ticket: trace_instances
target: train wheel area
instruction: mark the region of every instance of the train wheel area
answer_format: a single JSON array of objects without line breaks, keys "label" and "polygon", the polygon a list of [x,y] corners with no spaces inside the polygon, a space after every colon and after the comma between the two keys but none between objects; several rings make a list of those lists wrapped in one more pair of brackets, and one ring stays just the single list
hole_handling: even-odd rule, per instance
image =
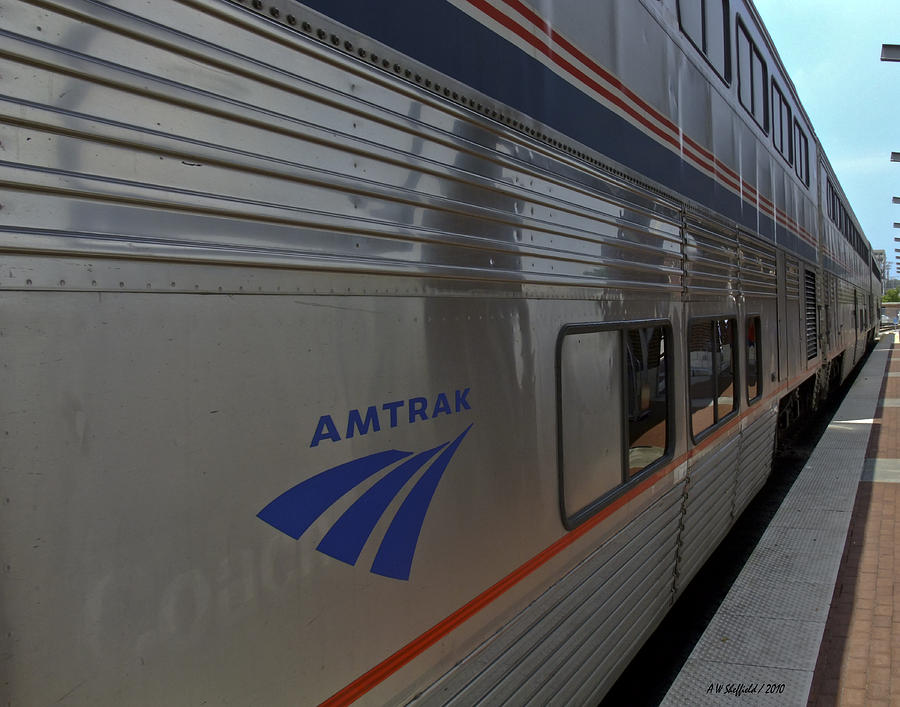
[{"label": "train wheel area", "polygon": [[[893,599],[895,557],[900,561],[900,526],[896,521],[900,473],[900,335],[885,331],[869,358],[837,396],[805,403],[798,422],[779,435],[779,451],[771,478],[609,694],[603,704],[684,705],[725,704],[737,696],[756,704],[900,704],[900,660],[891,664],[891,651],[900,646],[891,629],[900,616]],[[818,396],[824,381],[809,381]],[[659,679],[647,681],[649,670]]]}]

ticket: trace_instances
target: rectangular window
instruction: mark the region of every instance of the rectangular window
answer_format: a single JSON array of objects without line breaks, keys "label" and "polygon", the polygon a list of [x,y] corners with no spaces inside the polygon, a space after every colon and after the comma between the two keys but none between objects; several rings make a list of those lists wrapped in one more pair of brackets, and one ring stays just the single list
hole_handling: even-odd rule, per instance
[{"label": "rectangular window", "polygon": [[759,50],[742,22],[738,21],[737,28],[738,70],[738,94],[740,102],[764,131],[768,132],[767,92],[764,90],[767,82],[767,67]]},{"label": "rectangular window", "polygon": [[723,319],[714,321],[715,336],[718,346],[719,361],[716,374],[717,408],[717,422],[736,410],[735,383],[735,365],[736,321],[731,319]]},{"label": "rectangular window", "polygon": [[557,348],[558,372],[558,421],[560,492],[560,506],[565,527],[571,529],[598,510],[641,472],[655,465],[669,454],[668,335],[665,325],[590,324],[567,326],[561,334]]},{"label": "rectangular window", "polygon": [[734,348],[736,323],[733,318],[696,320],[689,328],[688,343],[690,368],[689,387],[692,435],[696,439],[704,432],[721,422],[736,410],[736,402],[734,394],[735,371]]},{"label": "rectangular window", "polygon": [[796,119],[793,124],[794,146],[795,172],[802,182],[808,187],[810,182],[809,175],[809,149],[808,140],[798,121]]},{"label": "rectangular window", "polygon": [[729,12],[728,0],[679,0],[678,5],[679,24],[682,31],[696,48],[700,51],[716,72],[726,83],[730,83]]},{"label": "rectangular window", "polygon": [[614,402],[622,397],[622,376],[610,375],[611,371],[622,370],[620,336],[618,331],[595,331],[576,334],[564,337],[560,353],[562,457],[564,461],[564,507],[570,516],[622,483],[621,467],[623,426],[622,416]]},{"label": "rectangular window", "polygon": [[703,0],[679,0],[678,5],[678,17],[681,30],[690,40],[698,50],[704,53],[704,23]]},{"label": "rectangular window", "polygon": [[705,0],[704,4],[705,8],[706,44],[705,53],[714,69],[726,83],[730,83],[729,10],[727,0]]},{"label": "rectangular window", "polygon": [[629,445],[627,469],[629,478],[659,460],[665,455],[667,447],[667,420],[666,341],[665,330],[659,326],[630,329],[626,332],[628,399],[628,434]]},{"label": "rectangular window", "polygon": [[754,316],[747,319],[746,337],[747,385],[747,400],[749,405],[761,398],[762,392],[760,373],[762,369],[761,346],[761,320],[759,316]]},{"label": "rectangular window", "polygon": [[752,112],[755,120],[762,127],[765,132],[768,132],[768,111],[766,105],[767,94],[765,88],[767,82],[766,75],[767,73],[765,64],[762,60],[761,55],[755,48],[752,56],[753,62],[752,68],[753,92],[753,108]]},{"label": "rectangular window", "polygon": [[738,89],[739,101],[747,110],[752,112],[752,82],[747,79],[751,74],[751,45],[742,26],[738,24],[737,43],[737,59]]},{"label": "rectangular window", "polygon": [[772,90],[772,134],[774,146],[789,164],[793,164],[793,144],[790,135],[792,116],[790,108],[781,90],[773,79],[771,84]]}]

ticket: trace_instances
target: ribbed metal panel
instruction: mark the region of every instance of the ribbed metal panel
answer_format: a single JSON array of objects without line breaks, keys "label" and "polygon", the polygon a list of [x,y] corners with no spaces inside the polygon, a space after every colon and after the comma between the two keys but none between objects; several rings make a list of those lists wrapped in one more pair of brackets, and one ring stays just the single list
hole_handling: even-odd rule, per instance
[{"label": "ribbed metal panel", "polygon": [[691,214],[686,217],[685,232],[685,283],[688,292],[694,294],[714,294],[718,296],[737,293],[739,286],[739,262],[737,234],[712,221]]},{"label": "ribbed metal panel", "polygon": [[681,535],[682,546],[688,548],[688,552],[682,551],[682,558],[688,559],[697,546],[709,542],[714,542],[714,536],[724,527],[730,523],[731,498],[734,486],[734,472],[732,467],[715,478],[715,483],[708,484],[706,489],[689,489],[689,493],[685,516],[685,527]]},{"label": "ribbed metal panel", "polygon": [[[704,547],[708,543],[717,544],[717,539],[722,531],[727,529],[731,521],[731,501],[734,491],[734,482],[733,475],[731,472],[728,479],[723,479],[721,483],[715,486],[716,495],[709,494],[695,505],[693,512],[694,517],[686,526],[681,536],[683,546],[690,548]],[[691,553],[683,553],[684,559],[688,559]]]},{"label": "ribbed metal panel", "polygon": [[709,533],[694,532],[689,539],[685,541],[683,547],[689,550],[679,562],[675,586],[676,592],[680,594],[707,560],[730,528],[731,520],[730,514],[719,509],[712,520],[708,523]]},{"label": "ribbed metal panel", "polygon": [[[619,626],[626,628],[615,639],[608,638],[589,654],[585,650],[573,656],[571,661],[565,666],[566,670],[554,673],[541,690],[528,700],[527,705],[556,705],[563,707],[579,704],[590,705],[596,703],[597,696],[604,694],[611,686],[664,616],[671,605],[672,598],[671,587],[674,562],[661,565],[653,571],[653,582],[645,584],[639,591],[647,592],[647,596],[641,601],[628,601],[636,607],[620,619]],[[570,669],[578,667],[576,671],[569,673]],[[527,690],[519,694],[524,698]]]},{"label": "ribbed metal panel", "polygon": [[679,538],[679,558],[677,570],[676,589],[679,593],[700,568],[730,529],[735,519],[764,484],[771,470],[774,436],[777,413],[769,411],[751,426],[743,430],[740,435],[705,457],[696,467],[690,469],[682,532]]},{"label": "ribbed metal panel", "polygon": [[[522,685],[506,699],[504,691],[489,694],[482,704],[571,704],[568,696],[587,686],[577,676],[589,669],[608,689],[612,683],[612,668],[625,651],[633,656],[639,647],[636,643],[639,636],[645,636],[654,627],[662,612],[671,605],[671,581],[674,568],[674,552],[669,563],[660,556],[650,560],[639,580],[622,587],[622,600],[613,602],[609,608],[615,607],[607,619],[601,621],[597,615],[591,616],[570,638],[570,645],[545,662],[531,663],[525,670],[536,669]],[[674,540],[676,526],[674,523],[669,529]]]},{"label": "ribbed metal panel", "polygon": [[798,260],[790,257],[785,257],[785,288],[786,295],[789,300],[799,300],[801,291],[800,286],[800,269]]},{"label": "ribbed metal panel", "polygon": [[509,701],[522,704],[546,692],[550,695],[573,693],[583,687],[585,669],[593,675],[591,688],[604,692],[637,649],[645,636],[664,613],[671,600],[671,581],[675,560],[675,548],[683,485],[671,489],[630,525],[617,533],[418,698],[414,704],[437,705],[495,704]]},{"label": "ribbed metal panel", "polygon": [[683,529],[679,541],[679,558],[676,589],[680,592],[706,560],[730,527],[732,520],[730,511],[732,503],[739,448],[739,438],[735,437],[706,455],[688,471],[689,481],[684,509]]},{"label": "ribbed metal panel", "polygon": [[771,410],[742,432],[740,460],[737,473],[737,482],[735,491],[734,514],[737,517],[765,483],[771,471],[777,420],[777,413]]},{"label": "ribbed metal panel", "polygon": [[213,258],[308,269],[360,270],[483,280],[679,291],[681,286],[680,214],[670,203],[595,169],[575,169],[571,159],[556,161],[551,148],[510,133],[502,135],[490,120],[449,101],[443,101],[347,55],[336,53],[286,27],[270,26],[239,8],[227,5],[120,3],[118,8],[80,0],[37,7],[20,1],[5,7],[4,25],[23,33],[3,35],[4,98],[0,102],[0,122],[14,122],[28,139],[18,142],[16,161],[0,163],[0,182],[16,185],[15,207],[0,210],[0,233],[15,234],[7,243],[29,252],[84,251],[184,260]]},{"label": "ribbed metal panel", "polygon": [[776,264],[776,251],[774,247],[756,237],[741,232],[739,236],[740,252],[740,267],[741,289],[744,295],[750,295],[758,297],[775,297],[777,293]]},{"label": "ribbed metal panel", "polygon": [[808,269],[805,273],[804,283],[805,305],[806,359],[810,360],[816,357],[818,353],[817,302],[818,302],[816,272]]}]

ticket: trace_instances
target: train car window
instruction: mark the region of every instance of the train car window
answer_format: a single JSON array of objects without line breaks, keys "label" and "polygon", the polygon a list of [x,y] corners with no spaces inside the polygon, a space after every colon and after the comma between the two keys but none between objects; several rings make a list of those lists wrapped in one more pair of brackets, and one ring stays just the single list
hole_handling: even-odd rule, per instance
[{"label": "train car window", "polygon": [[765,89],[767,81],[767,68],[764,60],[758,48],[751,38],[744,24],[739,20],[737,25],[738,91],[739,101],[764,131],[768,133],[767,93]]},{"label": "train car window", "polygon": [[834,190],[829,178],[826,183],[826,197],[827,211],[829,219],[833,221],[835,213],[834,202]]},{"label": "train car window", "polygon": [[737,59],[738,89],[739,101],[747,110],[752,112],[752,83],[746,79],[751,75],[751,45],[741,25],[738,25],[737,44]]},{"label": "train car window", "polygon": [[716,320],[714,324],[719,357],[716,377],[717,405],[717,421],[732,413],[736,409],[735,386],[735,356],[734,351],[736,324],[734,320]]},{"label": "train car window", "polygon": [[663,457],[667,449],[667,427],[668,413],[666,372],[667,368],[665,331],[662,326],[628,329],[626,335],[628,402],[628,436],[629,444],[627,469],[630,478]]},{"label": "train car window", "polygon": [[762,390],[760,374],[761,368],[761,320],[759,316],[752,316],[747,319],[746,336],[746,362],[747,403],[751,404],[760,399],[762,394]]},{"label": "train car window", "polygon": [[709,63],[726,84],[730,84],[731,76],[729,38],[729,9],[728,0],[679,0],[678,5],[679,24],[682,31],[696,48],[701,52]]},{"label": "train car window", "polygon": [[690,325],[688,337],[689,361],[689,388],[692,434],[695,440],[705,432],[722,421],[736,410],[734,381],[736,380],[734,346],[736,323],[733,318],[697,320]]},{"label": "train car window", "polygon": [[703,0],[679,0],[678,5],[678,14],[680,27],[682,31],[702,53],[704,50],[704,31]]},{"label": "train car window", "polygon": [[765,90],[766,82],[766,67],[759,53],[754,51],[752,58],[753,60],[752,70],[753,90],[753,97],[754,103],[752,112],[754,117],[764,130],[768,132],[768,112],[765,105],[767,95]]},{"label": "train car window", "polygon": [[670,455],[669,372],[669,339],[667,327],[657,323],[641,326],[618,324],[574,325],[565,328],[559,338],[557,350],[557,375],[560,505],[564,525],[571,529],[598,510],[641,473]]},{"label": "train car window", "polygon": [[728,21],[729,13],[727,0],[706,0],[704,4],[707,35],[706,39],[707,55],[712,65],[726,82],[730,82],[730,53],[728,43],[730,34]]},{"label": "train car window", "polygon": [[704,320],[691,325],[689,332],[690,390],[691,425],[694,436],[715,424],[715,401],[714,358],[713,353],[714,341],[711,321]]},{"label": "train car window", "polygon": [[563,338],[560,353],[560,385],[561,440],[563,506],[569,519],[622,482],[624,422],[621,410],[622,390],[622,376],[611,373],[622,370],[621,336],[617,330],[577,333]]},{"label": "train car window", "polygon": [[807,188],[809,186],[810,181],[809,174],[809,150],[808,139],[796,118],[793,125],[795,170],[797,175]]},{"label": "train car window", "polygon": [[774,80],[771,84],[772,92],[772,134],[774,146],[789,164],[793,164],[793,142],[790,135],[792,116],[790,108],[782,92]]}]

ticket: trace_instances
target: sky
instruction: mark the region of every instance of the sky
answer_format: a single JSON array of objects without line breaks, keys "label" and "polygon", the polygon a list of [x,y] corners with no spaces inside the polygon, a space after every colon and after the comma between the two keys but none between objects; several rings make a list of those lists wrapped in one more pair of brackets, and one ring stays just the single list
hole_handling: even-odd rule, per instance
[{"label": "sky", "polygon": [[900,163],[890,163],[891,151],[900,152],[900,62],[880,62],[882,44],[900,44],[900,0],[754,0],[758,10],[855,214],[873,248],[885,250],[892,275],[897,273],[894,236],[900,237],[900,228],[894,230],[893,223],[900,222],[900,205],[892,205],[892,196],[900,196]]}]

